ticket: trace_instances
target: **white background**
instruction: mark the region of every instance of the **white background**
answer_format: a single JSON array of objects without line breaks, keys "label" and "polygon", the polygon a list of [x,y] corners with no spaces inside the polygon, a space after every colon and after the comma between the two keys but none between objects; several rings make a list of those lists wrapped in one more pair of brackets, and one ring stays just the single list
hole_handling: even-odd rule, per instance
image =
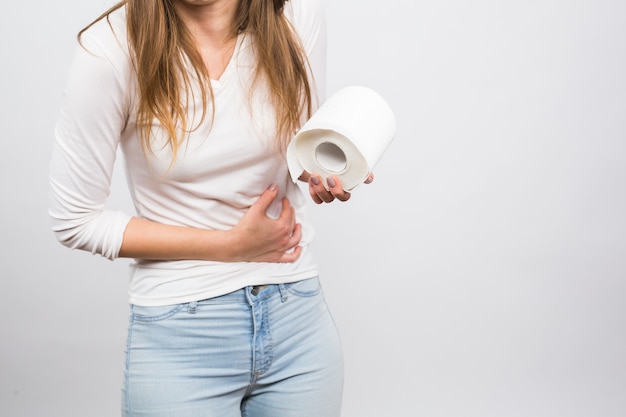
[{"label": "white background", "polygon": [[[375,183],[356,189],[350,203],[311,207],[318,232],[316,245],[326,294],[343,337],[347,362],[344,416],[559,417],[624,417],[626,408],[626,2],[620,0],[436,1],[390,0],[327,0],[329,35],[329,92],[355,83],[375,89],[389,101],[399,122],[396,138],[376,168]],[[119,415],[119,395],[127,315],[127,260],[110,262],[86,253],[70,251],[56,242],[47,217],[47,172],[53,132],[76,32],[112,2],[103,0],[14,1],[0,13],[1,90],[0,237],[0,415],[4,417],[107,417]],[[110,206],[129,207],[123,182],[118,172]]]}]

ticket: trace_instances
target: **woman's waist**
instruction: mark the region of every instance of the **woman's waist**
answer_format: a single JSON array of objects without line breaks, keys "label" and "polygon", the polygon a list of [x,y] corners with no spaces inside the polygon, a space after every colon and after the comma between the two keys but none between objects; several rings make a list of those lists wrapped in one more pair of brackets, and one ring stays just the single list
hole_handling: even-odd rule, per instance
[{"label": "woman's waist", "polygon": [[137,260],[130,265],[130,275],[129,294],[131,303],[141,305],[166,305],[184,302],[196,301],[223,295],[247,286],[274,284],[279,284],[312,277],[318,275],[317,266],[309,247],[305,245],[299,258],[294,263],[234,262],[194,261],[196,260],[164,261]]}]

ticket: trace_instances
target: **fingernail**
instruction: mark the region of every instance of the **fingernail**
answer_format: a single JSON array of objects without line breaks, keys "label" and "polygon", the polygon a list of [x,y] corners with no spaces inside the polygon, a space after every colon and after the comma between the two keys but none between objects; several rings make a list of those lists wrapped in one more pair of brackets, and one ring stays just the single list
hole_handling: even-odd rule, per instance
[{"label": "fingernail", "polygon": [[330,188],[332,188],[336,186],[336,182],[335,181],[332,177],[328,177],[327,180],[327,184],[328,184]]},{"label": "fingernail", "polygon": [[273,183],[267,188],[272,191],[276,190],[277,186],[275,183]]},{"label": "fingernail", "polygon": [[319,178],[317,176],[313,176],[312,175],[311,180],[314,186],[315,185],[319,185],[320,183]]}]

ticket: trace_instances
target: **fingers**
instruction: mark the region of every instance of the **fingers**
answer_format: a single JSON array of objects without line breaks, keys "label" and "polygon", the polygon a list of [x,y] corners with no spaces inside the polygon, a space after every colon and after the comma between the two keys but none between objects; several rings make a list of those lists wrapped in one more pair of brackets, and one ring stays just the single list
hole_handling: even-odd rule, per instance
[{"label": "fingers", "polygon": [[287,198],[284,198],[282,202],[282,211],[279,217],[276,221],[284,223],[287,226],[283,229],[285,234],[285,243],[279,250],[279,252],[283,252],[281,259],[277,262],[292,262],[296,260],[301,250],[296,250],[302,238],[302,231],[301,224],[297,223],[295,211]]},{"label": "fingers", "polygon": [[334,176],[330,176],[332,177],[327,178],[327,183],[329,187],[329,190],[334,197],[340,201],[348,201],[352,195],[348,191],[344,191],[339,180]]},{"label": "fingers", "polygon": [[315,175],[311,175],[309,179],[309,193],[311,197],[316,204],[320,204],[326,202],[330,202],[334,199],[326,190],[322,184],[319,176]]},{"label": "fingers", "polygon": [[348,201],[352,195],[348,192],[344,191],[338,178],[334,176],[328,177],[326,180],[328,186],[328,190],[324,186],[319,175],[311,175],[309,182],[309,192],[311,197],[316,204],[329,203],[336,199],[340,201]]},{"label": "fingers", "polygon": [[284,198],[282,202],[282,209],[281,213],[279,217],[279,220],[288,221],[292,222],[291,223],[291,229],[292,231],[295,226],[295,211],[287,198]]},{"label": "fingers", "polygon": [[287,252],[282,255],[279,260],[276,261],[279,263],[292,263],[296,261],[299,257],[301,253],[303,247],[299,246],[295,246],[292,251]]},{"label": "fingers", "polygon": [[302,238],[302,229],[300,224],[296,224],[294,228],[290,237],[290,240],[287,246],[288,246],[289,250],[290,250],[297,246],[300,242]]},{"label": "fingers", "polygon": [[301,254],[302,248],[299,244],[302,238],[302,230],[300,224],[295,224],[294,228],[289,232],[287,234],[284,239],[282,244],[275,249],[269,252],[263,254],[256,260],[265,262],[286,263],[291,263],[296,261]]}]

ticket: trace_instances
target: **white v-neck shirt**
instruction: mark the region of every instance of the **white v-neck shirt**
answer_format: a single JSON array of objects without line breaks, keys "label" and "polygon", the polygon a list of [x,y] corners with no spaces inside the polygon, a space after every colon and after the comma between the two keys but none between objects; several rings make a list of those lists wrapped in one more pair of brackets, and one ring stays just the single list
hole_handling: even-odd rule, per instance
[{"label": "white v-neck shirt", "polygon": [[[228,293],[248,285],[287,283],[316,276],[318,271],[309,247],[315,232],[307,215],[306,198],[290,177],[285,159],[273,147],[275,130],[272,114],[264,103],[265,89],[261,86],[250,104],[248,89],[255,63],[248,36],[240,34],[233,56],[221,77],[212,82],[215,101],[214,120],[210,108],[204,121],[194,129],[181,147],[175,164],[170,168],[171,153],[164,140],[165,134],[156,121],[153,127],[152,153],[143,150],[136,126],[137,81],[129,56],[126,35],[125,12],[122,8],[89,29],[83,36],[84,48],[78,47],[71,66],[60,115],[55,131],[55,143],[50,166],[50,214],[57,237],[63,244],[114,259],[118,256],[125,229],[133,214],[159,223],[215,230],[230,230],[270,184],[277,183],[281,192],[270,214],[278,215],[281,197],[286,196],[295,208],[297,221],[303,225],[302,254],[295,263],[218,262],[195,260],[173,261],[134,260],[130,270],[129,301],[134,304],[148,306],[166,305],[210,298]],[[313,69],[319,102],[324,100],[326,39],[324,18],[321,0],[292,0],[286,3],[285,12],[300,36]],[[106,204],[110,191],[111,178],[118,149],[122,151],[128,185],[136,213],[132,214],[109,209]],[[198,121],[201,101],[196,96],[197,114],[189,113],[192,120]]]}]

